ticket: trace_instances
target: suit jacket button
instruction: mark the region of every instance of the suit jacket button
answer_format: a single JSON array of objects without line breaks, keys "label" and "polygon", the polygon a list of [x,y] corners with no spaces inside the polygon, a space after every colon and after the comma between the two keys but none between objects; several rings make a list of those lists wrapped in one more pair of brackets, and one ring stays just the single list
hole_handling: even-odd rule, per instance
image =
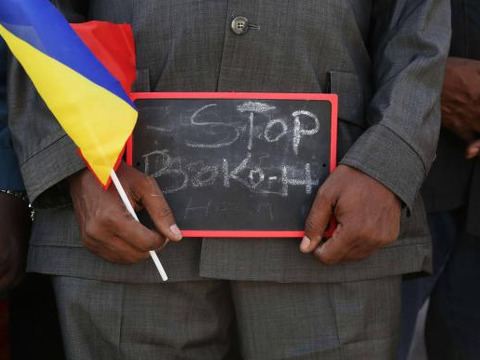
[{"label": "suit jacket button", "polygon": [[242,35],[248,32],[249,28],[249,22],[247,18],[240,16],[238,16],[233,19],[231,23],[231,29],[234,33],[238,35]]}]

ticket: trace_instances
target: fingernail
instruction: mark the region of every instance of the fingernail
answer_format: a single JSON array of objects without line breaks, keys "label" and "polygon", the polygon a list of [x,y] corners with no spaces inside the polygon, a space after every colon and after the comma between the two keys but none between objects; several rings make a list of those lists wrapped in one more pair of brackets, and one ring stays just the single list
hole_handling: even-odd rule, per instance
[{"label": "fingernail", "polygon": [[180,230],[176,224],[174,224],[170,226],[170,231],[175,235],[180,238],[182,237],[182,234]]},{"label": "fingernail", "polygon": [[323,251],[323,246],[320,246],[316,248],[314,252],[316,255],[321,255]]},{"label": "fingernail", "polygon": [[306,236],[304,236],[301,242],[300,247],[300,248],[302,252],[307,252],[309,248],[311,243],[310,239]]}]

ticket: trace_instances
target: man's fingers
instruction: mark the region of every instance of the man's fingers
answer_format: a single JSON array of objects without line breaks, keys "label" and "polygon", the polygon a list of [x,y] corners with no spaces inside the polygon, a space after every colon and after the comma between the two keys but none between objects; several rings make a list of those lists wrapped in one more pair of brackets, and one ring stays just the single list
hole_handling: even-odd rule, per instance
[{"label": "man's fingers", "polygon": [[116,237],[112,237],[110,241],[108,248],[112,254],[112,256],[116,257],[118,263],[130,264],[134,264],[144,260],[148,259],[150,256],[149,252],[139,250],[121,238]]},{"label": "man's fingers", "polygon": [[179,241],[183,238],[181,232],[178,227],[174,218],[173,213],[167,202],[156,181],[154,178],[148,177],[148,185],[142,191],[137,193],[140,197],[140,199],[156,227],[165,237],[173,241]]},{"label": "man's fingers", "polygon": [[165,238],[160,234],[155,231],[149,229],[131,217],[128,219],[120,220],[114,228],[114,234],[122,239],[138,250],[144,252],[161,248],[165,242]]},{"label": "man's fingers", "polygon": [[480,140],[477,140],[472,142],[467,146],[466,150],[465,155],[467,159],[472,159],[480,155]]},{"label": "man's fingers", "polygon": [[329,239],[315,250],[314,255],[322,262],[328,265],[332,265],[340,263],[344,259],[351,249],[352,239],[351,239],[354,234],[341,224],[338,224],[336,229],[333,234],[331,238]]},{"label": "man's fingers", "polygon": [[145,253],[151,250],[157,249],[161,247],[165,240],[161,235],[156,232],[149,229],[134,219],[123,204],[115,202],[105,211],[100,215],[94,218],[90,218],[86,223],[82,236],[85,242],[92,245],[105,243],[107,247],[111,238],[115,236],[121,238],[125,242],[129,244],[138,251]]},{"label": "man's fingers", "polygon": [[323,195],[322,191],[320,190],[317,195],[309,215],[305,224],[305,235],[301,242],[300,247],[301,252],[306,253],[311,253],[321,243],[324,232],[328,225],[333,214],[332,211],[333,205],[327,197]]},{"label": "man's fingers", "polygon": [[94,242],[89,248],[92,252],[111,262],[119,264],[134,264],[146,259],[150,257],[148,252],[141,251],[135,248],[124,240],[115,236],[111,236],[108,240],[99,242],[93,239],[91,240]]},{"label": "man's fingers", "polygon": [[132,264],[149,257],[148,250],[157,250],[161,248],[166,240],[159,234],[147,228],[137,221],[124,208],[124,211],[116,211],[111,213],[100,222],[90,221],[85,228],[82,237],[86,247],[96,254],[112,262],[124,264]]}]

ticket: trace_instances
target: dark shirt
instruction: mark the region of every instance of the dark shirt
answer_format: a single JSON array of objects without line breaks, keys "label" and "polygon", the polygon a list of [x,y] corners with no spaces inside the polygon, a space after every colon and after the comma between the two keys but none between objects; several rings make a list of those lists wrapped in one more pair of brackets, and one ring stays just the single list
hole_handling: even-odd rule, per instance
[{"label": "dark shirt", "polygon": [[[423,190],[423,195],[428,211],[433,212],[447,211],[464,207],[468,207],[467,230],[474,235],[480,236],[480,223],[478,219],[480,215],[480,162],[478,158],[471,160],[465,160],[465,152],[466,144],[459,137],[443,128],[440,135],[437,157]],[[480,0],[451,0],[452,8],[452,36],[450,56],[480,60]],[[480,83],[480,74],[478,79],[471,79]]]},{"label": "dark shirt", "polygon": [[12,143],[10,133],[7,127],[7,114],[6,91],[6,78],[7,56],[7,49],[5,44],[0,38],[0,189],[21,190],[24,188],[20,173],[17,159],[12,147]]}]

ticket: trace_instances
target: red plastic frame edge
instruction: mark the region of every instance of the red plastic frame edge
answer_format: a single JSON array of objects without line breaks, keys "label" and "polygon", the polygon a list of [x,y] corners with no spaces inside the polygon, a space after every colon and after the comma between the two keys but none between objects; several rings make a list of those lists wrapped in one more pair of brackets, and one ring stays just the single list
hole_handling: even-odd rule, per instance
[{"label": "red plastic frame edge", "polygon": [[[238,99],[273,100],[298,100],[327,101],[331,103],[332,109],[331,115],[330,154],[330,173],[335,170],[337,163],[337,136],[338,128],[337,124],[338,114],[338,96],[335,94],[313,93],[272,93],[238,92],[135,92],[130,94],[132,101],[140,99]],[[274,238],[278,237],[287,238],[300,238],[304,236],[304,231],[255,231],[233,230],[186,230],[181,230],[184,237],[218,237],[241,238],[250,238],[254,237],[265,238]],[[130,136],[126,146],[126,159],[128,164],[132,166],[133,160],[133,140]],[[336,226],[336,221],[332,218],[329,226],[324,235],[327,237],[331,236]]]}]

